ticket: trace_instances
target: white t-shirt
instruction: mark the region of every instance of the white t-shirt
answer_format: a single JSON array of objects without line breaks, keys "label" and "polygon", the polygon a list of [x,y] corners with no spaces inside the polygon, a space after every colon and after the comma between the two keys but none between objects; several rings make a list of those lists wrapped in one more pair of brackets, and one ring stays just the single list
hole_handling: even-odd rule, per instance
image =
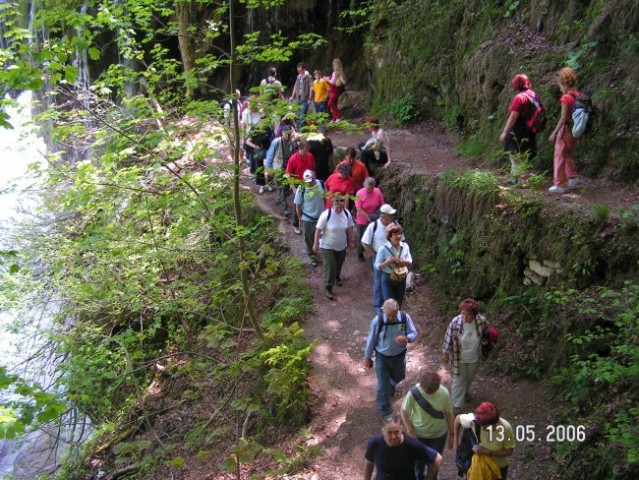
[{"label": "white t-shirt", "polygon": [[[319,243],[320,248],[341,251],[346,249],[348,245],[347,229],[353,227],[354,223],[351,214],[344,210],[340,214],[331,209],[326,209],[320,216],[317,222],[316,228],[322,231]],[[328,219],[329,210],[331,213],[330,219]]]},{"label": "white t-shirt", "polygon": [[460,363],[475,363],[479,361],[480,355],[480,337],[478,336],[475,319],[470,323],[463,323],[463,330],[459,338],[461,346],[460,359]]},{"label": "white t-shirt", "polygon": [[[386,227],[381,221],[381,219],[378,219],[373,222],[369,223],[363,235],[360,242],[368,244],[376,253],[387,241],[386,234]],[[399,225],[396,221],[392,220],[390,224],[395,224]],[[404,236],[402,234],[402,241],[404,240]],[[374,227],[377,225],[377,228]]]}]

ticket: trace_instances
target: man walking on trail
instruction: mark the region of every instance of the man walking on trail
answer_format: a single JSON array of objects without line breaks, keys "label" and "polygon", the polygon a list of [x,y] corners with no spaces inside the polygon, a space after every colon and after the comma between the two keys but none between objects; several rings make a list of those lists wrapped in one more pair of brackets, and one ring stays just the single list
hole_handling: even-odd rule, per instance
[{"label": "man walking on trail", "polygon": [[297,190],[294,199],[295,208],[304,234],[304,239],[307,253],[309,257],[309,262],[313,267],[317,266],[317,256],[313,249],[315,232],[318,219],[324,210],[324,203],[325,189],[322,181],[315,178],[315,173],[311,170],[306,170],[303,175],[304,182]]},{"label": "man walking on trail", "polygon": [[[299,186],[303,179],[303,175],[306,170],[316,171],[316,166],[314,158],[310,151],[310,146],[307,140],[300,140],[298,144],[298,151],[296,152],[290,157],[286,166],[286,172],[291,180],[297,181],[290,184],[294,194],[296,193]],[[303,232],[299,227],[299,220],[296,209],[294,212],[292,224],[294,232],[299,235]]]},{"label": "man walking on trail", "polygon": [[393,299],[389,299],[384,302],[381,312],[372,319],[368,335],[364,355],[365,359],[364,366],[369,369],[373,367],[373,353],[375,353],[375,362],[377,382],[377,405],[381,418],[391,414],[391,398],[395,392],[396,385],[405,378],[407,344],[415,341],[418,333],[410,316],[405,311],[400,311],[397,301]]},{"label": "man walking on trail", "polygon": [[301,132],[304,125],[304,118],[308,112],[309,102],[311,102],[313,97],[313,79],[309,72],[307,71],[303,62],[297,63],[297,72],[298,74],[290,98],[291,103],[295,102],[298,106],[298,112],[300,120],[299,130]]}]

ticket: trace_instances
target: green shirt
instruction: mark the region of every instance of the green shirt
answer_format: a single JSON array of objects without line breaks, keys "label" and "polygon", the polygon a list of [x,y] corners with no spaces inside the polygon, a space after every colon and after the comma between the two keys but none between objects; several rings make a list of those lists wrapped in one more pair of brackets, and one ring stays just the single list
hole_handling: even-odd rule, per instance
[{"label": "green shirt", "polygon": [[[431,416],[422,409],[410,391],[405,396],[401,409],[408,413],[416,434],[420,438],[438,438],[448,433],[448,426],[446,418],[440,419],[436,419]],[[448,390],[442,384],[434,394],[426,394],[420,384],[417,384],[419,391],[435,410],[452,413],[452,401]]]}]

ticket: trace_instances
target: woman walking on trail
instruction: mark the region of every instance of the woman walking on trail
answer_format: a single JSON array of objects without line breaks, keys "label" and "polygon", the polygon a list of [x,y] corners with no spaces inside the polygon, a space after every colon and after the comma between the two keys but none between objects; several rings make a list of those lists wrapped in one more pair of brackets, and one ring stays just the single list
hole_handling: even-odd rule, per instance
[{"label": "woman walking on trail", "polygon": [[399,225],[392,224],[386,227],[386,235],[387,241],[377,252],[375,263],[375,268],[382,272],[381,280],[382,294],[384,301],[390,298],[396,299],[401,309],[402,302],[405,294],[408,268],[412,263],[412,258],[408,244],[402,241],[403,231]]},{"label": "woman walking on trail", "polygon": [[442,350],[443,354],[443,362],[447,365],[450,361],[452,365],[452,382],[451,389],[454,413],[460,413],[465,402],[471,402],[470,387],[478,368],[481,354],[481,346],[484,330],[489,326],[485,316],[479,313],[479,302],[471,298],[467,298],[459,304],[460,313],[450,323],[445,334]]},{"label": "woman walking on trail", "polygon": [[478,462],[473,458],[471,469],[468,474],[470,479],[474,468],[488,469],[494,476],[488,478],[496,478],[497,473],[501,473],[501,480],[506,480],[509,462],[515,447],[515,439],[512,428],[509,422],[500,417],[499,409],[492,402],[483,402],[475,409],[474,413],[461,414],[456,417],[454,423],[454,447],[457,448],[461,439],[461,428],[474,428],[475,421],[480,428],[479,443],[472,448],[475,456],[478,456]]},{"label": "woman walking on trail", "polygon": [[333,71],[331,76],[326,78],[329,84],[329,92],[328,105],[332,118],[331,123],[335,123],[342,120],[342,115],[338,108],[338,99],[345,90],[345,86],[347,81],[346,75],[344,74],[342,62],[338,57],[333,60]]},{"label": "woman walking on trail", "polygon": [[536,156],[537,151],[536,142],[536,134],[531,131],[527,124],[527,120],[533,112],[533,99],[538,98],[537,94],[533,91],[529,78],[524,74],[516,74],[511,82],[512,86],[516,93],[508,109],[509,116],[499,139],[504,146],[504,150],[507,154],[511,163],[511,173],[515,182],[520,178],[525,181],[525,168],[522,161],[529,161]]},{"label": "woman walking on trail", "polygon": [[560,101],[561,109],[559,120],[555,128],[549,137],[549,141],[554,143],[554,153],[553,162],[554,166],[553,185],[549,188],[549,192],[558,194],[565,193],[567,187],[571,188],[576,186],[578,181],[573,152],[576,142],[572,134],[571,125],[571,114],[575,100],[579,94],[576,88],[577,84],[577,76],[571,68],[566,67],[560,70],[558,74],[558,84],[562,94]]},{"label": "woman walking on trail", "polygon": [[356,210],[356,225],[358,242],[357,243],[358,260],[365,263],[364,252],[364,248],[362,241],[366,229],[370,222],[377,220],[379,216],[378,212],[385,202],[384,197],[380,189],[375,186],[377,181],[372,177],[368,177],[364,180],[363,187],[356,192],[355,206]]},{"label": "woman walking on trail", "polygon": [[324,211],[318,218],[314,237],[313,252],[321,254],[323,265],[324,295],[330,300],[334,300],[333,289],[334,284],[342,286],[341,270],[346,257],[346,250],[348,246],[351,250],[355,247],[354,224],[351,214],[345,208],[345,201],[343,197],[336,196],[331,199],[332,207]]}]

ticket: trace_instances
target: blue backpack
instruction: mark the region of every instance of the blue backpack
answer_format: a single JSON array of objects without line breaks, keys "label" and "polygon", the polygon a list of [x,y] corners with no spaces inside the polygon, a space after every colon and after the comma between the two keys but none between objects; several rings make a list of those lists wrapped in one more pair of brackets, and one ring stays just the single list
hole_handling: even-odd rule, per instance
[{"label": "blue backpack", "polygon": [[480,426],[474,421],[473,421],[470,428],[464,428],[460,442],[456,449],[455,462],[458,469],[458,476],[462,477],[467,473],[470,468],[472,461],[473,452],[472,448],[479,443],[480,433]]}]

